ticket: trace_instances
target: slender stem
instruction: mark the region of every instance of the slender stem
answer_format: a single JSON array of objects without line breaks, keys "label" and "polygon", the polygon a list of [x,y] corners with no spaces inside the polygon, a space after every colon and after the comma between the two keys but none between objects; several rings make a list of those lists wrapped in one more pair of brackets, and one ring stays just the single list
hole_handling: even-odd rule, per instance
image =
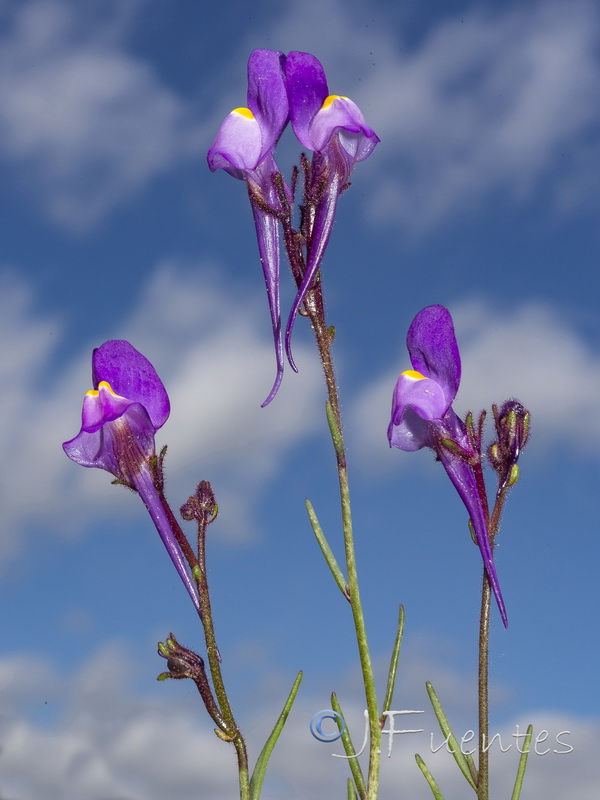
[{"label": "slender stem", "polygon": [[[489,795],[489,642],[491,607],[491,587],[485,567],[483,571],[479,635],[478,680],[478,731],[479,751],[477,792],[478,800],[488,800]],[[481,460],[473,468],[480,494],[490,540],[490,547],[493,554],[496,534],[499,528],[499,523],[502,510],[507,494],[507,487],[502,489],[498,492],[491,518],[490,518]]]},{"label": "slender stem", "polygon": [[479,750],[477,792],[478,800],[488,800],[489,786],[489,761],[488,757],[489,739],[489,629],[490,622],[491,589],[487,573],[484,568],[483,577],[479,637],[478,686],[478,714],[479,736]]},{"label": "slender stem", "polygon": [[181,509],[182,517],[187,520],[195,519],[197,523],[197,547],[198,565],[193,574],[197,586],[208,661],[214,692],[226,726],[223,738],[234,743],[237,755],[240,792],[240,800],[250,800],[250,783],[247,751],[244,739],[236,723],[226,691],[221,669],[221,659],[216,640],[206,568],[206,533],[208,525],[215,519],[218,511],[212,488],[208,482],[202,481],[198,486],[197,491]]},{"label": "slender stem", "polygon": [[232,731],[232,740],[236,750],[237,757],[241,800],[248,800],[250,795],[248,759],[245,741],[237,726],[226,691],[221,669],[221,659],[216,640],[207,576],[206,563],[206,530],[209,523],[215,518],[216,514],[208,517],[206,513],[201,513],[196,516],[198,527],[198,560],[199,568],[195,575],[197,583],[210,672],[216,697],[225,720],[229,725]]},{"label": "slender stem", "polygon": [[[488,800],[489,793],[489,639],[491,608],[491,588],[487,572],[484,567],[483,572],[479,631],[478,664],[478,748],[479,752],[478,765],[477,794],[478,800]],[[493,553],[494,539],[491,523],[481,460],[473,465],[473,470],[482,504],[485,520],[490,539],[490,546]]]},{"label": "slender stem", "polygon": [[373,672],[359,590],[358,576],[353,537],[349,486],[345,448],[343,438],[338,394],[334,367],[331,352],[332,335],[325,322],[320,281],[307,294],[305,306],[312,323],[324,371],[329,402],[337,428],[336,435],[332,435],[336,454],[349,595],[355,629],[369,718],[370,738],[369,768],[365,800],[376,800],[378,793],[381,733],[377,700]]}]

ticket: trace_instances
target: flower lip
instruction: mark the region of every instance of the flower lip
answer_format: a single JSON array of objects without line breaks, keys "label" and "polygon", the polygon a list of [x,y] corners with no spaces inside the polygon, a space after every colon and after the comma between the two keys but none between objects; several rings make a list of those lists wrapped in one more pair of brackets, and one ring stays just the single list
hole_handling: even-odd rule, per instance
[{"label": "flower lip", "polygon": [[336,133],[344,149],[352,158],[356,162],[366,159],[371,153],[380,140],[372,129],[366,125],[363,114],[355,103],[347,97],[339,96],[328,96],[321,107],[312,120],[309,127],[309,134],[312,141],[311,150],[322,152],[327,146]]},{"label": "flower lip", "polygon": [[97,389],[90,390],[85,394],[82,415],[82,430],[88,433],[93,433],[99,429],[107,422],[113,421],[123,416],[133,402],[115,393],[109,383],[101,380]]}]

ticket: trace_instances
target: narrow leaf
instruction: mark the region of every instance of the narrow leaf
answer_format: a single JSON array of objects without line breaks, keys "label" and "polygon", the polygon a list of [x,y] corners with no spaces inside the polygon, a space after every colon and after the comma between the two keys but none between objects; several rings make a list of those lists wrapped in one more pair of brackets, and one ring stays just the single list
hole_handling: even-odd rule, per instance
[{"label": "narrow leaf", "polygon": [[290,711],[299,689],[303,674],[300,670],[294,683],[280,715],[256,762],[250,783],[250,800],[259,800],[266,770],[269,759]]},{"label": "narrow leaf", "polygon": [[333,576],[338,586],[346,598],[349,600],[346,580],[329,545],[321,527],[311,502],[307,499],[305,502],[310,523],[321,550]]},{"label": "narrow leaf", "polygon": [[401,604],[399,610],[398,624],[397,631],[392,653],[384,701],[382,709],[382,715],[391,708],[395,684],[398,663],[404,629],[404,621],[405,617],[404,608]]},{"label": "narrow leaf", "polygon": [[[439,700],[430,682],[426,682],[426,688],[441,730],[448,743],[454,758],[460,770],[470,785],[476,792],[476,784],[470,768],[469,761],[462,752],[459,744],[451,729],[448,721],[444,713]],[[474,766],[472,760],[470,764]]]},{"label": "narrow leaf", "polygon": [[527,729],[523,750],[520,757],[516,778],[511,800],[519,800],[528,758],[533,729],[531,724]]},{"label": "narrow leaf", "polygon": [[436,782],[430,772],[425,763],[419,754],[415,754],[415,759],[417,763],[429,785],[432,790],[435,800],[444,800],[443,796]]},{"label": "narrow leaf", "polygon": [[335,451],[337,455],[343,455],[344,451],[344,447],[343,438],[340,430],[332,407],[329,401],[326,402],[326,415]]},{"label": "narrow leaf", "polygon": [[[360,797],[366,797],[366,785],[360,764],[356,754],[357,752],[354,747],[349,730],[346,724],[341,737],[342,742],[348,761],[351,772]],[[344,719],[343,713],[336,694],[333,692],[331,696],[331,703],[332,709]],[[338,729],[341,730],[341,724],[338,720]]]},{"label": "narrow leaf", "polygon": [[359,800],[352,780],[348,777],[347,786],[347,800]]}]

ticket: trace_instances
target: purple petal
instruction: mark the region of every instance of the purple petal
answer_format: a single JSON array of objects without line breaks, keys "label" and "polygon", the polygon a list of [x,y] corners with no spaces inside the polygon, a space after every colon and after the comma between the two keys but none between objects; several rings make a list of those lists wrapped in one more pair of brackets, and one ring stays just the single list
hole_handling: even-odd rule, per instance
[{"label": "purple petal", "polygon": [[237,179],[246,179],[245,171],[250,171],[255,169],[261,159],[263,146],[261,129],[257,120],[248,109],[239,108],[232,111],[224,120],[207,155],[208,165],[212,172],[220,167]]},{"label": "purple petal", "polygon": [[313,119],[322,106],[329,94],[326,77],[322,65],[316,57],[308,53],[293,51],[287,57],[285,65],[285,73],[291,120],[295,135],[304,147],[312,151],[317,150],[310,131],[310,127]]},{"label": "purple petal", "polygon": [[278,51],[259,49],[252,52],[248,62],[248,107],[258,121],[261,131],[262,140],[260,157],[256,165],[269,153],[273,150],[289,118],[289,107],[284,75],[285,55]]},{"label": "purple petal", "polygon": [[109,383],[114,393],[134,403],[138,403],[145,408],[155,431],[164,425],[170,413],[169,399],[163,384],[151,363],[127,341],[119,340],[110,340],[93,351],[92,370],[93,383],[95,390],[103,380]]},{"label": "purple petal", "polygon": [[440,305],[432,305],[417,313],[409,329],[407,337],[407,346],[414,369],[438,383],[442,388],[449,408],[457,393],[460,381],[461,369],[460,357],[451,315],[447,309]]},{"label": "purple petal", "polygon": [[311,121],[309,129],[309,137],[313,144],[312,150],[323,152],[332,138],[337,132],[340,144],[351,157],[354,163],[363,160],[369,156],[380,140],[372,129],[367,126],[361,111],[355,103],[347,97],[337,96],[329,96],[325,100],[323,105]]}]

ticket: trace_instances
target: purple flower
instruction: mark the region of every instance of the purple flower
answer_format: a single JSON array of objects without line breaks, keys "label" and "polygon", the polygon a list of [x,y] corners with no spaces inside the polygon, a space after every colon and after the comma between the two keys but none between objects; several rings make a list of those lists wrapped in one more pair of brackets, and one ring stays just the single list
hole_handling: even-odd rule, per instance
[{"label": "purple flower", "polygon": [[106,470],[140,494],[176,569],[198,611],[200,607],[196,589],[187,570],[180,546],[173,531],[172,520],[157,479],[154,434],[167,420],[170,410],[169,399],[165,388],[151,363],[127,341],[111,340],[92,352],[92,380],[94,388],[86,393],[83,404],[81,429],[77,436],[62,445],[69,459],[85,467],[96,467]]},{"label": "purple flower", "polygon": [[273,151],[288,120],[288,103],[283,68],[285,57],[281,52],[268,50],[254,50],[248,61],[248,108],[235,108],[224,120],[207,155],[208,164],[212,172],[221,167],[232,176],[247,182],[255,222],[260,256],[266,285],[275,345],[277,368],[276,379],[269,395],[262,405],[266,406],[274,397],[282,380],[283,370],[279,289],[279,221],[271,210],[280,208],[281,203],[273,178],[279,171],[273,157]]},{"label": "purple flower", "polygon": [[320,266],[330,237],[339,196],[346,187],[355,164],[367,158],[380,140],[372,129],[367,126],[360,110],[350,98],[337,95],[330,95],[323,67],[316,57],[310,54],[294,51],[289,54],[285,62],[285,73],[291,123],[295,133],[302,145],[313,152],[310,190],[314,197],[316,205],[309,235],[306,269],[289,317],[286,329],[286,351],[291,365],[295,368],[291,353],[291,334],[296,315],[313,283]]},{"label": "purple flower", "polygon": [[438,456],[468,511],[487,574],[499,608],[503,623],[507,627],[507,616],[493,560],[483,502],[472,467],[479,457],[463,423],[451,408],[459,387],[461,372],[460,358],[451,315],[444,306],[434,305],[421,310],[412,322],[407,335],[407,346],[413,368],[400,375],[393,394],[391,419],[388,429],[388,439],[391,446],[407,451],[414,451],[424,447],[431,447]]}]

